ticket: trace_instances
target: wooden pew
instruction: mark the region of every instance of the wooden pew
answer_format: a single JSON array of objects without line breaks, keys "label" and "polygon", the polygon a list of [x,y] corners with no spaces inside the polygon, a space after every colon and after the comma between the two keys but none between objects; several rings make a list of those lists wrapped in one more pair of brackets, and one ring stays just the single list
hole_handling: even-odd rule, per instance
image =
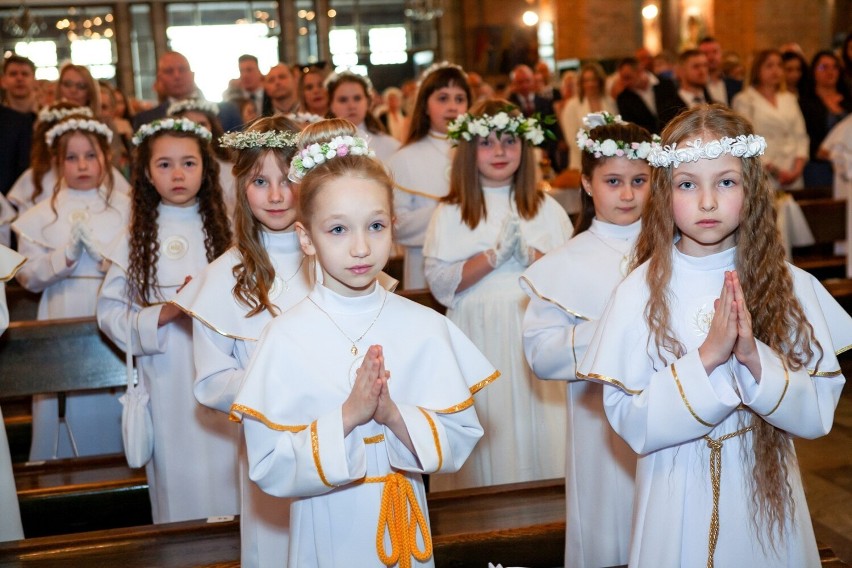
[{"label": "wooden pew", "polygon": [[816,244],[808,247],[798,247],[793,249],[793,264],[812,273],[820,279],[845,276],[845,269],[846,261],[845,256],[834,255],[834,242],[846,240],[846,201],[828,198],[797,200],[814,236]]},{"label": "wooden pew", "polygon": [[429,307],[442,314],[446,314],[446,307],[441,304],[431,293],[429,289],[426,288],[422,289],[401,290],[396,292],[397,294],[422,305]]},{"label": "wooden pew", "polygon": [[35,320],[37,316],[37,309],[41,294],[30,292],[13,282],[6,284],[5,293],[10,316],[10,321],[22,321]]}]

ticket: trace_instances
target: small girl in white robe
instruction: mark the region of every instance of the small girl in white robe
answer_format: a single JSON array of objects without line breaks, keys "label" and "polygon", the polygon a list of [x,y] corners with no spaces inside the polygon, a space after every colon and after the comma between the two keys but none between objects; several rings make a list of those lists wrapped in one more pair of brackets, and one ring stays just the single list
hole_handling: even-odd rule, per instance
[{"label": "small girl in white robe", "polygon": [[518,285],[518,278],[526,268],[545,253],[563,244],[572,235],[567,213],[555,200],[536,189],[534,179],[535,162],[532,145],[545,137],[536,119],[526,119],[507,101],[493,99],[478,103],[473,109],[450,125],[450,136],[460,140],[454,159],[450,191],[432,217],[424,247],[426,277],[433,295],[448,308],[447,316],[496,364],[505,378],[475,400],[486,434],[463,469],[455,474],[430,478],[431,490],[459,489],[564,477],[565,471],[564,434],[566,426],[565,391],[558,383],[538,381],[524,358],[521,323],[528,299]]},{"label": "small girl in white robe", "polygon": [[815,278],[784,261],[784,250],[774,223],[773,196],[759,157],[767,145],[762,137],[753,135],[749,121],[720,104],[692,108],[671,121],[662,134],[664,146],[651,150],[652,188],[636,249],[635,268],[613,293],[577,374],[605,384],[604,405],[610,424],[638,454],[630,566],[682,566],[819,567],[820,561],[795,455],[793,437],[816,438],[829,432],[844,380],[836,355],[852,345],[852,320]]},{"label": "small girl in white robe", "polygon": [[[130,205],[126,196],[113,191],[109,166],[112,132],[106,124],[73,113],[55,124],[44,136],[53,156],[53,167],[61,176],[52,197],[29,209],[12,223],[12,229],[17,234],[19,252],[29,259],[16,276],[23,287],[33,292],[42,292],[37,311],[38,320],[94,316],[98,291],[104,279],[104,252],[110,242],[127,227]],[[33,432],[30,456],[31,461],[121,452],[119,391],[105,391],[34,395],[33,400]],[[60,416],[60,398],[65,398],[64,416]]]},{"label": "small girl in white robe", "polygon": [[337,567],[434,566],[431,539],[422,474],[459,469],[482,434],[471,398],[499,374],[454,325],[438,313],[388,292],[376,283],[392,247],[392,183],[380,162],[366,155],[366,144],[349,121],[334,119],[310,125],[299,136],[300,151],[291,163],[291,178],[300,180],[298,233],[303,252],[316,257],[318,282],[307,297],[266,326],[231,410],[243,422],[252,480],[271,495],[297,498],[291,507],[290,567]]},{"label": "small girl in white robe", "polygon": [[[0,542],[18,540],[24,538],[13,470],[5,427],[0,429],[0,509],[3,513],[0,517]],[[9,314],[5,294],[5,283],[11,279],[27,259],[14,251],[4,246],[0,246],[0,336],[6,330],[9,324]],[[1,410],[0,412],[0,425],[4,424]]]},{"label": "small girl in white robe", "polygon": [[178,308],[168,302],[190,278],[229,247],[230,232],[218,180],[218,167],[210,149],[210,131],[186,119],[165,119],[142,126],[133,138],[137,148],[134,158],[133,218],[127,234],[116,240],[107,256],[112,263],[97,302],[98,325],[120,348],[131,351],[136,358],[139,380],[149,394],[153,431],[153,455],[146,467],[154,523],[163,523],[238,513],[237,429],[214,411],[196,403],[192,390],[195,371],[193,363],[191,320]]},{"label": "small girl in white robe", "polygon": [[397,243],[405,247],[403,285],[405,289],[419,289],[427,287],[422,249],[430,219],[441,198],[448,194],[453,146],[446,133],[449,123],[467,110],[472,98],[466,75],[460,67],[443,62],[430,67],[421,78],[407,136],[401,148],[390,157],[387,163],[395,183],[394,196],[395,224],[394,237]]},{"label": "small girl in white robe", "polygon": [[523,320],[523,340],[526,357],[536,376],[544,380],[567,380],[566,474],[565,479],[566,509],[565,567],[571,568],[626,565],[629,547],[636,455],[608,424],[603,407],[603,385],[577,379],[576,371],[612,292],[626,275],[632,250],[641,228],[640,214],[650,191],[650,167],[645,158],[651,148],[652,136],[648,131],[634,124],[622,122],[607,112],[588,114],[583,122],[590,131],[580,128],[577,139],[582,165],[582,210],[575,226],[575,236],[562,246],[550,252],[524,272],[519,283],[530,299]]}]

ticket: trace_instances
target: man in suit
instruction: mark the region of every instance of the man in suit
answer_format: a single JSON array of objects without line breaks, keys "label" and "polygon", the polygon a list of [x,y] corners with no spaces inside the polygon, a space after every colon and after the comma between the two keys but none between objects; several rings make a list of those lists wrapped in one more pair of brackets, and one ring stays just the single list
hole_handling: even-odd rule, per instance
[{"label": "man in suit", "polygon": [[[519,107],[524,116],[529,117],[538,114],[541,118],[554,115],[553,101],[542,96],[536,92],[535,74],[529,66],[521,64],[515,67],[510,74],[511,85],[508,100]],[[547,155],[554,171],[559,172],[567,166],[567,156],[562,156],[558,150],[559,141],[564,138],[558,123],[547,126],[556,136],[557,140],[545,139],[542,148]]]},{"label": "man in suit", "polygon": [[298,97],[298,82],[290,65],[282,62],[274,66],[269,70],[264,79],[264,88],[266,95],[263,116],[270,116],[276,113],[287,114],[298,112],[300,107]]},{"label": "man in suit", "polygon": [[29,115],[35,120],[36,103],[35,84],[35,65],[29,58],[14,54],[4,60],[2,77],[0,83],[4,91],[4,96],[2,100],[3,105],[17,112]]},{"label": "man in suit", "polygon": [[251,100],[254,104],[257,115],[260,116],[263,112],[265,100],[265,94],[263,86],[264,78],[263,74],[260,72],[257,57],[249,54],[245,54],[240,56],[238,60],[239,74],[239,78],[237,82],[237,88],[228,90],[225,97],[230,102],[235,104],[242,99]]},{"label": "man in suit", "polygon": [[680,53],[678,71],[679,85],[678,94],[685,104],[690,108],[703,104],[714,102],[707,89],[709,77],[707,58],[699,49],[690,49]]},{"label": "man in suit", "polygon": [[[33,110],[35,95],[34,63],[25,57],[13,55],[5,60],[3,68],[2,83],[5,93],[0,110],[0,170],[0,193],[5,195],[17,179],[29,166],[32,141],[33,126],[36,116]],[[1,218],[4,211],[0,211]]]},{"label": "man in suit", "polygon": [[643,69],[638,60],[633,57],[622,59],[618,66],[619,81],[626,87],[618,94],[616,101],[621,115],[624,120],[636,123],[654,133],[660,133],[664,126],[676,115],[688,107],[678,95],[677,88],[673,82],[664,78],[659,78]]},{"label": "man in suit", "polygon": [[[194,80],[194,74],[186,57],[180,53],[173,51],[167,51],[158,59],[156,79],[159,91],[164,99],[162,103],[156,107],[135,115],[133,125],[135,131],[142,125],[155,120],[165,118],[168,107],[175,101],[190,98],[203,98],[202,94],[197,90]],[[237,129],[242,123],[239,111],[235,106],[229,103],[221,103],[220,108],[219,119],[225,131]]]},{"label": "man in suit", "polygon": [[742,82],[735,79],[724,76],[722,70],[722,48],[719,42],[713,37],[705,37],[699,42],[698,49],[707,57],[708,71],[708,76],[707,89],[713,101],[722,103],[730,106],[734,96],[742,89]]}]

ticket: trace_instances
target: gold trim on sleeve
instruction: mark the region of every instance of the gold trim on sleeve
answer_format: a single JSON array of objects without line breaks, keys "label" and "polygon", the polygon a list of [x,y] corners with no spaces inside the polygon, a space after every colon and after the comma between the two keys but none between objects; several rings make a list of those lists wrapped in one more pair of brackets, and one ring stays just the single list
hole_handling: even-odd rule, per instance
[{"label": "gold trim on sleeve", "polygon": [[500,371],[496,370],[493,373],[481,381],[470,387],[470,392],[473,396],[486,386],[495,380],[501,375]]},{"label": "gold trim on sleeve", "polygon": [[426,418],[432,432],[438,458],[438,466],[436,471],[440,471],[443,464],[443,457],[439,434],[437,428],[433,419],[425,409],[418,407],[425,417]]},{"label": "gold trim on sleeve", "polygon": [[441,197],[437,196],[427,193],[404,187],[396,183],[395,188],[400,190],[406,193],[422,197],[436,201],[440,201]]},{"label": "gold trim on sleeve", "polygon": [[818,371],[809,369],[808,372],[810,376],[817,377],[834,377],[838,376],[842,374],[842,368],[834,371]]},{"label": "gold trim on sleeve", "polygon": [[852,349],[852,345],[848,345],[844,347],[836,351],[835,350],[835,355],[839,355],[851,349]]},{"label": "gold trim on sleeve", "polygon": [[319,452],[319,443],[317,429],[317,421],[313,421],[310,426],[310,432],[312,451],[314,461],[317,472],[323,484],[332,488],[337,486],[329,483],[325,476],[321,463]]},{"label": "gold trim on sleeve", "polygon": [[576,376],[581,379],[602,382],[609,384],[618,388],[628,394],[633,395],[638,395],[642,394],[643,390],[635,390],[627,388],[625,384],[616,379],[595,373],[584,374],[578,371],[577,370]]},{"label": "gold trim on sleeve", "polygon": [[240,404],[232,404],[230,411],[230,420],[237,422],[242,422],[242,415],[247,415],[262,423],[269,428],[278,431],[286,431],[294,433],[300,432],[306,429],[307,425],[283,425],[270,420],[260,412]]},{"label": "gold trim on sleeve", "polygon": [[691,414],[701,425],[712,428],[713,424],[707,422],[701,419],[695,412],[690,404],[677,374],[674,363],[671,363],[670,369],[680,395],[684,403]]},{"label": "gold trim on sleeve", "polygon": [[183,306],[173,300],[169,300],[168,302],[178,308],[191,317],[196,319],[209,328],[218,334],[233,339],[243,341],[251,341],[253,342],[258,341],[258,338],[252,338],[244,337],[228,333],[218,328],[195,312],[186,307]]},{"label": "gold trim on sleeve", "polygon": [[773,407],[771,411],[763,416],[769,416],[773,414],[780,406],[785,396],[789,386],[789,374],[786,365],[782,362],[784,370],[785,383],[784,388],[777,404]]},{"label": "gold trim on sleeve", "polygon": [[18,265],[14,266],[8,274],[4,276],[0,277],[0,282],[5,282],[10,281],[25,263],[27,262],[28,258],[26,257],[22,257],[23,259]]},{"label": "gold trim on sleeve", "polygon": [[474,404],[474,400],[472,396],[461,403],[444,409],[433,410],[436,414],[451,414],[459,412],[464,410],[468,408]]},{"label": "gold trim on sleeve", "polygon": [[557,301],[542,295],[526,276],[521,276],[520,279],[527,283],[527,284],[536,296],[543,301],[550,303],[569,315],[585,320],[590,321],[591,318],[569,309],[561,304]]}]

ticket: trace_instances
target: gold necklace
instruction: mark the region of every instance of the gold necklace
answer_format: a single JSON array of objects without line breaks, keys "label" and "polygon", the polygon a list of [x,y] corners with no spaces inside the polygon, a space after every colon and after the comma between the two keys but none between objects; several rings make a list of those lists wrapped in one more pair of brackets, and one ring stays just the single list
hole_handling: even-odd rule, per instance
[{"label": "gold necklace", "polygon": [[350,351],[353,356],[357,356],[359,351],[356,345],[370,330],[377,321],[383,310],[388,294],[386,291],[379,310],[374,319],[363,333],[358,338],[354,340],[347,334],[343,330],[331,316],[331,315],[318,304],[308,295],[308,299],[322,312],[326,315],[331,322],[352,344]]},{"label": "gold necklace", "polygon": [[629,260],[628,253],[624,253],[605,241],[602,237],[598,235],[593,231],[588,231],[600,241],[604,245],[618,254],[622,256],[619,266],[620,272],[622,276],[626,276],[628,271],[629,265]]}]

